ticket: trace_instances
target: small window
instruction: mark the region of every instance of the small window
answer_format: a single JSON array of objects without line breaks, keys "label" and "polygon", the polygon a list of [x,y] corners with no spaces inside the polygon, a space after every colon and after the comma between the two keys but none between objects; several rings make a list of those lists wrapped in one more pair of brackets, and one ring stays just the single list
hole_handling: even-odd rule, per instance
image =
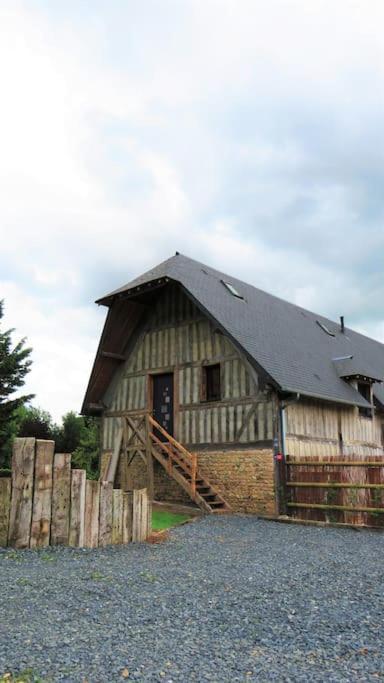
[{"label": "small window", "polygon": [[217,401],[221,399],[220,367],[220,364],[213,365],[203,366],[202,385],[202,401]]},{"label": "small window", "polygon": [[232,284],[223,280],[222,279],[222,283],[228,290],[232,295],[240,299],[244,299],[244,298],[236,289]]},{"label": "small window", "polygon": [[[357,382],[357,388],[359,392],[370,404],[372,403],[371,392],[371,384],[364,382]],[[359,407],[359,415],[367,417],[372,417],[372,408],[367,408]]]}]

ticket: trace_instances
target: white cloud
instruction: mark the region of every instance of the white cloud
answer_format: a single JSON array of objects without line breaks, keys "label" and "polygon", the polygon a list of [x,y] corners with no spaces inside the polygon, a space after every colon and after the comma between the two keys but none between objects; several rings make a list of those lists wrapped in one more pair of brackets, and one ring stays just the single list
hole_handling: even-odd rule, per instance
[{"label": "white cloud", "polygon": [[52,414],[55,420],[59,421],[62,415],[69,410],[80,411],[82,396],[85,390],[102,325],[104,310],[78,306],[57,308],[44,306],[45,302],[38,298],[27,294],[25,290],[13,283],[0,281],[0,291],[5,300],[5,309],[3,321],[4,329],[15,328],[13,335],[14,344],[26,335],[26,346],[31,347],[33,365],[21,393],[32,393],[36,395],[34,403],[41,406]]},{"label": "white cloud", "polygon": [[321,0],[214,0],[154,3],[147,0],[123,6],[114,2],[56,13],[55,5],[3,1],[0,10],[0,239],[0,296],[5,298],[7,320],[28,337],[34,349],[34,366],[28,383],[39,404],[56,415],[80,406],[104,313],[92,305],[92,300],[173,253],[177,249],[307,307],[329,315],[345,313],[383,339],[384,324],[372,307],[367,315],[367,301],[380,302],[384,287],[360,272],[380,268],[375,259],[383,245],[381,197],[383,160],[380,150],[384,53],[382,37],[383,3]]}]

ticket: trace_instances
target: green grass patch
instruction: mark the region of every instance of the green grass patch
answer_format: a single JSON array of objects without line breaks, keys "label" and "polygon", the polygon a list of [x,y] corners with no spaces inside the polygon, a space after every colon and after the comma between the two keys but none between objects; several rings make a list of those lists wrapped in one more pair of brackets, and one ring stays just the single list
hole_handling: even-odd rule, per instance
[{"label": "green grass patch", "polygon": [[152,513],[152,527],[153,531],[158,531],[170,528],[188,520],[191,517],[187,514],[183,514],[170,512],[165,510],[155,509]]},{"label": "green grass patch", "polygon": [[44,680],[35,672],[31,669],[26,669],[17,674],[9,672],[3,673],[5,674],[0,674],[0,683],[44,683]]}]

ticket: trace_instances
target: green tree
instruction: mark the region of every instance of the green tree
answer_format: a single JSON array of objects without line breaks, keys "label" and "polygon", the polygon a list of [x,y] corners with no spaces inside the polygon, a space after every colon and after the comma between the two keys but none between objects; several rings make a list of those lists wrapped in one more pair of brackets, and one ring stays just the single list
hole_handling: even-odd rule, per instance
[{"label": "green tree", "polygon": [[95,417],[83,417],[83,427],[80,438],[79,444],[72,454],[72,465],[79,468],[86,469],[88,478],[98,479],[99,469],[99,452],[100,430],[100,419]]},{"label": "green tree", "polygon": [[55,427],[54,434],[54,438],[56,442],[56,451],[64,453],[73,453],[80,443],[82,432],[84,428],[84,417],[77,415],[74,411],[70,411],[63,416],[62,425],[63,426]]},{"label": "green tree", "polygon": [[[31,349],[25,346],[25,339],[21,340],[13,347],[12,339],[13,329],[2,331],[0,327],[0,468],[8,467],[10,463],[11,448],[13,439],[17,432],[19,416],[18,409],[31,399],[34,395],[11,396],[24,385],[26,376],[29,371],[32,362],[30,358]],[[0,301],[0,323],[3,316],[3,301]]]},{"label": "green tree", "polygon": [[47,411],[31,406],[21,406],[18,411],[19,419],[18,433],[16,434],[20,437],[34,437],[40,439],[54,439],[55,430],[56,426],[53,424],[51,415]]},{"label": "green tree", "polygon": [[72,467],[86,469],[88,478],[96,478],[98,474],[99,456],[99,446],[100,422],[98,418],[78,416],[73,410],[64,416],[62,426],[54,426],[53,437],[56,443],[56,452],[64,452],[72,454]]}]

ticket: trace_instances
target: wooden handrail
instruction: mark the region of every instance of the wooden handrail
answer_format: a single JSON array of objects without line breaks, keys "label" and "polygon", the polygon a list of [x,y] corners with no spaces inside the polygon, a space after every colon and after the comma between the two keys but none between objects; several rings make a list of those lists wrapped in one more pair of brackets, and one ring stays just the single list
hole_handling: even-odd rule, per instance
[{"label": "wooden handrail", "polygon": [[169,442],[176,446],[177,449],[185,454],[190,459],[191,453],[186,449],[159,424],[150,414],[148,417],[149,422],[159,431],[166,437]]},{"label": "wooden handrail", "polygon": [[[171,473],[173,462],[176,462],[191,478],[190,482],[192,498],[194,498],[196,494],[197,457],[197,455],[188,451],[173,437],[150,415],[148,415],[148,422],[166,438],[168,442],[168,444],[161,441],[153,432],[149,432],[149,437],[154,443],[168,454],[170,473]],[[170,446],[171,444],[176,451],[175,453]]]},{"label": "wooden handrail", "polygon": [[196,491],[196,483],[197,463],[197,456],[195,453],[191,454],[192,461],[191,478],[191,492],[193,497],[195,497]]},{"label": "wooden handrail", "polygon": [[172,451],[167,445],[167,444],[158,439],[154,433],[150,433],[150,437],[153,442],[163,450],[165,451],[171,460],[175,460],[185,471],[186,465],[190,466],[190,464],[185,462],[185,460],[180,459],[177,454]]}]

